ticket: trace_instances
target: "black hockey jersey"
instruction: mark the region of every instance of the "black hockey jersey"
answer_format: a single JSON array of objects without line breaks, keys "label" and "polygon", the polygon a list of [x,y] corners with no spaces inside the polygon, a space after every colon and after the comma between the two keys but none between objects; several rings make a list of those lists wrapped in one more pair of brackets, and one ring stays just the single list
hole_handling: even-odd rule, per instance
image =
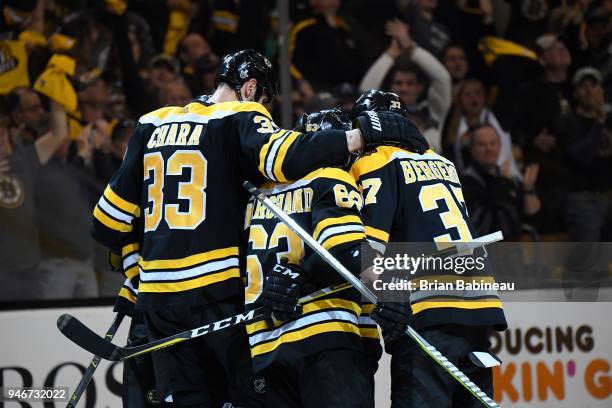
[{"label": "black hockey jersey", "polygon": [[[303,304],[303,314],[293,321],[275,322],[275,327],[270,327],[263,321],[246,325],[255,370],[259,371],[273,361],[297,358],[331,348],[349,348],[361,350],[359,319],[361,309],[360,294],[348,284],[332,269],[318,268],[311,270],[307,267],[309,257],[313,256],[313,251],[303,243],[301,239],[259,202],[248,204],[245,226],[250,228],[247,262],[248,280],[244,295],[247,308],[258,307],[266,273],[284,258],[295,264],[304,264],[312,275],[307,284],[312,295]],[[291,184],[266,183],[259,188],[325,248],[334,254],[350,250],[365,240],[364,228],[359,215],[362,199],[354,181],[348,173],[338,168],[322,168]]]},{"label": "black hockey jersey", "polygon": [[[359,158],[349,170],[362,189],[364,201],[362,215],[368,240],[374,248],[384,253],[388,242],[445,243],[455,241],[468,242],[472,240],[474,230],[469,219],[458,175],[453,163],[430,150],[421,155],[397,147],[381,146],[373,153]],[[415,290],[409,294],[416,327],[443,324],[490,325],[503,328],[506,324],[501,302],[496,291],[440,291],[434,290]],[[461,275],[452,270],[442,275],[429,275],[417,274],[413,279],[416,288],[421,288],[420,282],[451,282],[468,279],[478,282],[493,282],[490,270],[486,269],[476,275],[469,271]]]},{"label": "black hockey jersey", "polygon": [[93,236],[117,254],[129,242],[134,228],[140,228],[142,237],[139,243],[138,267],[140,279],[138,290],[138,305],[203,304],[242,294],[241,266],[246,240],[241,227],[248,194],[241,185],[244,180],[260,182],[265,178],[281,182],[299,178],[323,165],[336,165],[345,161],[348,154],[345,132],[341,131],[327,131],[314,134],[302,134],[277,128],[263,105],[251,102],[231,102],[212,104],[194,102],[182,107],[166,107],[142,116],[131,139],[121,167],[112,178],[94,210]]}]

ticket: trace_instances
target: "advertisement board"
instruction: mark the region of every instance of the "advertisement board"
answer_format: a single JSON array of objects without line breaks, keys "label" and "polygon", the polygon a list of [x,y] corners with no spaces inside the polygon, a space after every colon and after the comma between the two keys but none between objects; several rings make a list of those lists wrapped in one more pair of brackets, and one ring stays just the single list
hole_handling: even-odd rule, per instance
[{"label": "advertisement board", "polygon": [[[510,327],[506,332],[495,334],[491,340],[493,349],[505,363],[494,371],[496,391],[495,398],[504,407],[607,408],[612,408],[612,324],[610,303],[571,303],[549,302],[527,303],[507,302],[505,306]],[[71,393],[92,356],[61,336],[56,327],[56,318],[63,313],[72,313],[98,333],[105,333],[114,317],[110,307],[81,307],[69,309],[49,309],[0,312],[0,387],[22,386],[51,387],[68,387]],[[89,408],[111,408],[120,407],[122,364],[102,361],[88,390],[78,406]],[[390,390],[389,356],[384,354],[376,378],[376,407],[388,407]],[[66,403],[32,403],[0,402],[0,407],[46,408],[63,407]],[[130,319],[125,319],[114,341],[118,344],[125,344]]]}]

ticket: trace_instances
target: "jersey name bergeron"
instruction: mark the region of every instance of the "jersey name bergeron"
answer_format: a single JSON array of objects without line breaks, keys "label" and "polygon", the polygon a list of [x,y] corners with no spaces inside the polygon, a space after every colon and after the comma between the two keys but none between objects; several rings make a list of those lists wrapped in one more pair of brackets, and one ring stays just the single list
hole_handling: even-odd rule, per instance
[{"label": "jersey name bergeron", "polygon": [[445,180],[453,183],[460,184],[459,178],[456,170],[454,166],[438,160],[401,160],[400,163],[406,184],[410,184],[416,182],[420,182],[432,180]]}]

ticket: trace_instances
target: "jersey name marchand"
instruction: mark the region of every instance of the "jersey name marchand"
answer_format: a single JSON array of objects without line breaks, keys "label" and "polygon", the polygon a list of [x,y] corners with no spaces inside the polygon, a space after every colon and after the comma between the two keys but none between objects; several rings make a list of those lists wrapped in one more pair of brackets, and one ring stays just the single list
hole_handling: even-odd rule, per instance
[{"label": "jersey name marchand", "polygon": [[[302,300],[303,313],[299,318],[288,322],[275,321],[272,328],[262,321],[246,325],[255,370],[259,371],[273,361],[294,358],[296,354],[303,356],[330,348],[361,349],[360,324],[361,305],[359,294],[332,271],[325,275],[318,271],[312,271],[312,277],[306,284],[311,294]],[[361,197],[354,182],[347,172],[335,168],[319,169],[294,183],[266,183],[259,188],[275,203],[286,212],[324,247],[332,252],[362,241],[365,237],[364,229],[359,216]],[[259,306],[266,272],[284,257],[296,265],[312,256],[312,252],[293,231],[288,228],[260,203],[250,202],[246,212],[245,227],[249,229],[249,244],[247,254],[247,286],[245,292],[247,308]]]}]

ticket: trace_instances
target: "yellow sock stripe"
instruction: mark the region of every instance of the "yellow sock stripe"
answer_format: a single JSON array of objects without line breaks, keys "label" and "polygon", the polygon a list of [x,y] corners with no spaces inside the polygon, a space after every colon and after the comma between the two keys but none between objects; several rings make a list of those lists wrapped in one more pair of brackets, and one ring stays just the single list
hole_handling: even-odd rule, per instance
[{"label": "yellow sock stripe", "polygon": [[192,255],[184,258],[175,259],[157,260],[145,261],[140,256],[138,263],[143,270],[155,270],[166,269],[185,268],[217,259],[233,256],[238,256],[239,252],[238,247],[229,247]]},{"label": "yellow sock stripe", "polygon": [[371,237],[376,239],[377,240],[387,243],[389,239],[389,233],[386,232],[382,230],[369,226],[365,225],[365,233],[367,237]]},{"label": "yellow sock stripe", "polygon": [[117,221],[111,218],[101,211],[98,206],[96,206],[93,213],[94,217],[100,222],[107,227],[116,231],[123,232],[132,232],[132,225]]},{"label": "yellow sock stripe", "polygon": [[324,333],[337,332],[353,333],[354,334],[359,335],[359,328],[352,323],[346,322],[323,322],[325,323],[316,324],[303,329],[297,330],[293,332],[285,333],[273,341],[256,346],[251,348],[251,353],[252,357],[273,351],[282,344],[300,341],[313,336]]},{"label": "yellow sock stripe", "polygon": [[365,234],[360,232],[358,233],[352,233],[336,235],[329,238],[324,241],[321,245],[328,251],[337,246],[343,244],[355,241],[361,241],[365,239]]},{"label": "yellow sock stripe", "polygon": [[147,292],[152,293],[180,292],[210,285],[228,280],[234,278],[240,278],[240,270],[237,268],[231,268],[231,269],[221,272],[203,276],[201,277],[179,282],[160,282],[154,283],[140,282],[139,287],[139,293]]},{"label": "yellow sock stripe", "polygon": [[295,132],[291,132],[286,139],[281,145],[277,152],[274,163],[273,172],[276,179],[280,182],[284,182],[288,181],[282,171],[282,166],[284,162],[287,152],[289,148],[300,134],[301,133]]},{"label": "yellow sock stripe", "polygon": [[439,308],[448,308],[472,310],[476,309],[493,308],[503,308],[502,302],[500,300],[494,299],[486,301],[464,301],[460,300],[456,301],[450,301],[446,298],[443,302],[442,300],[436,301],[437,300],[429,301],[429,300],[417,303],[412,305],[413,314],[416,314],[425,310]]},{"label": "yellow sock stripe", "polygon": [[122,198],[118,195],[111,189],[109,184],[104,191],[104,197],[111,203],[116,207],[129,214],[137,218],[140,216],[141,210],[139,206],[128,201]]},{"label": "yellow sock stripe", "polygon": [[361,217],[354,215],[348,215],[340,217],[332,218],[327,218],[319,222],[316,226],[313,233],[313,238],[318,241],[318,238],[323,229],[333,225],[338,225],[352,223],[362,224]]}]

